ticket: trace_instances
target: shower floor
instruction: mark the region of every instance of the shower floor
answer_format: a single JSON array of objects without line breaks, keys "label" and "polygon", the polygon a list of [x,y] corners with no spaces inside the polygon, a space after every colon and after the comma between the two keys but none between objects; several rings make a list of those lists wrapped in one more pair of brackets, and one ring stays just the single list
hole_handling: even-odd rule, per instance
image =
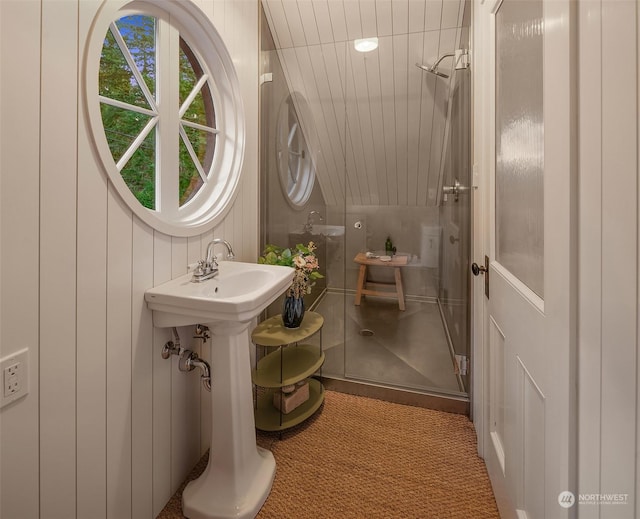
[{"label": "shower floor", "polygon": [[397,301],[384,298],[364,298],[360,306],[354,306],[354,294],[328,290],[314,310],[324,316],[323,343],[326,358],[322,371],[324,377],[348,379],[421,391],[464,394],[455,371],[437,303],[407,300],[405,311],[399,311]]}]

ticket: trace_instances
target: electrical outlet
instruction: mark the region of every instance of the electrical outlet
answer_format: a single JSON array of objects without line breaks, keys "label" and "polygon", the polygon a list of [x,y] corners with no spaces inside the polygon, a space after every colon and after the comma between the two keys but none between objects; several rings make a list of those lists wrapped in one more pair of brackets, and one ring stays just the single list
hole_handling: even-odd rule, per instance
[{"label": "electrical outlet", "polygon": [[0,374],[3,380],[2,387],[3,389],[0,400],[0,408],[25,396],[28,392],[28,349],[24,349],[0,360]]},{"label": "electrical outlet", "polygon": [[14,394],[19,391],[20,386],[19,381],[19,373],[21,370],[21,363],[17,363],[3,369],[4,389],[4,398],[10,397]]}]

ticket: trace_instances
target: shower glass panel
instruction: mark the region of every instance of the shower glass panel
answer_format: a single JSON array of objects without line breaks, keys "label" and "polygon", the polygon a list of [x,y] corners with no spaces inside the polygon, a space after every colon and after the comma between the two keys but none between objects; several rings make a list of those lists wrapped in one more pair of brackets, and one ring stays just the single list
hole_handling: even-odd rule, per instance
[{"label": "shower glass panel", "polygon": [[[344,286],[343,264],[344,248],[344,156],[341,148],[345,131],[344,97],[338,85],[331,85],[323,71],[344,71],[344,42],[311,45],[290,41],[284,49],[275,44],[282,39],[283,26],[271,27],[269,21],[272,17],[270,2],[264,2],[261,14],[261,84],[260,88],[261,124],[260,166],[261,174],[261,245],[274,244],[283,247],[293,247],[297,244],[314,243],[323,279],[317,280],[311,291],[305,298],[306,309],[314,309],[329,288],[342,291]],[[325,333],[325,342],[333,335],[342,337],[342,327],[332,325]],[[275,315],[281,312],[282,298],[270,305],[267,315]],[[341,315],[343,304],[332,306],[331,311]]]},{"label": "shower glass panel", "polygon": [[[346,204],[347,238],[345,246],[345,320],[344,378],[373,384],[458,395],[465,392],[467,378],[454,362],[457,354],[462,368],[469,356],[469,321],[470,181],[470,72],[462,67],[457,71],[453,56],[441,60],[437,69],[441,76],[426,72],[415,63],[430,67],[444,56],[468,47],[468,19],[464,17],[465,2],[458,3],[451,28],[431,27],[428,12],[435,4],[418,2],[410,8],[424,7],[424,11],[408,13],[409,31],[395,25],[388,36],[378,36],[378,49],[367,53],[357,52],[350,41],[348,46],[345,79],[346,115]],[[387,256],[386,243],[392,241],[392,262],[372,262],[364,268],[357,253]],[[457,183],[460,187],[457,196],[443,195],[443,186]],[[357,229],[350,222],[359,222]]]},{"label": "shower glass panel", "polygon": [[442,249],[442,266],[439,289],[439,301],[446,332],[454,354],[455,368],[464,388],[469,388],[470,378],[470,300],[471,280],[470,268],[471,246],[471,154],[470,146],[471,110],[470,106],[471,94],[471,78],[469,69],[456,71],[452,80],[448,120],[449,126],[445,142],[446,148],[443,174],[444,192],[439,208],[439,214],[443,232]]},{"label": "shower glass panel", "polygon": [[[263,0],[264,30],[261,74],[272,73],[271,80],[261,84],[262,119],[261,156],[263,243],[289,244],[316,241],[324,279],[305,300],[305,306],[323,314],[324,377],[426,393],[466,396],[467,378],[455,362],[456,356],[469,358],[469,287],[468,272],[470,244],[470,72],[453,57],[457,49],[468,49],[470,8],[468,0],[450,1],[377,2],[373,0],[322,2]],[[277,135],[291,135],[292,128],[277,128],[277,113],[285,99],[291,99],[288,121],[296,121],[303,135],[314,165],[315,183],[308,201],[297,205],[288,200],[279,176]],[[354,49],[354,39],[377,36],[379,47],[365,54]],[[444,195],[442,189],[458,181],[458,196]],[[425,71],[438,61],[438,75]],[[269,313],[281,312],[277,302]]]}]

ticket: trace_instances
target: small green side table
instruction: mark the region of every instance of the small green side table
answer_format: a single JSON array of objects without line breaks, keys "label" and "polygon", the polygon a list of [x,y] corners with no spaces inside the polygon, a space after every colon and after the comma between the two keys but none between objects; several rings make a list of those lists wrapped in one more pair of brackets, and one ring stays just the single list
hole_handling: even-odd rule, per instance
[{"label": "small green side table", "polygon": [[[273,394],[285,386],[294,384],[311,376],[322,368],[325,358],[322,348],[322,327],[324,323],[323,317],[315,312],[307,311],[299,328],[295,329],[285,328],[282,323],[281,315],[274,316],[260,323],[253,331],[251,337],[256,347],[256,368],[252,372],[252,380],[256,387],[255,423],[257,428],[264,431],[281,431],[299,424],[314,414],[320,407],[324,399],[324,387],[318,379],[312,377],[309,382],[309,399],[286,415],[273,405]],[[303,344],[302,342],[319,332],[320,334],[319,345]],[[263,353],[273,349],[258,360],[258,346],[263,347]],[[261,395],[257,394],[258,385],[266,389]]]}]

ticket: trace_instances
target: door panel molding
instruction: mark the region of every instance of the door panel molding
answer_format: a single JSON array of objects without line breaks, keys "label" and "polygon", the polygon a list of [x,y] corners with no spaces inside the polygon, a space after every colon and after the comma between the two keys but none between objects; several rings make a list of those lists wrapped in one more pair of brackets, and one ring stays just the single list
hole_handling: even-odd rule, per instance
[{"label": "door panel molding", "polygon": [[505,336],[493,317],[490,317],[489,362],[490,368],[489,377],[490,383],[489,406],[489,428],[492,444],[504,477],[505,473],[504,426],[505,398],[504,384],[505,380]]},{"label": "door panel molding", "polygon": [[545,453],[545,415],[546,397],[523,362],[520,356],[516,356],[518,371],[518,382],[520,406],[518,441],[521,454],[521,462],[519,474],[520,485],[519,486],[518,507],[532,517],[544,517],[544,456],[540,456],[539,452]]},{"label": "door panel molding", "polygon": [[490,265],[496,274],[498,274],[516,291],[543,315],[544,315],[544,300],[539,296],[517,277],[497,261],[493,261]]}]

